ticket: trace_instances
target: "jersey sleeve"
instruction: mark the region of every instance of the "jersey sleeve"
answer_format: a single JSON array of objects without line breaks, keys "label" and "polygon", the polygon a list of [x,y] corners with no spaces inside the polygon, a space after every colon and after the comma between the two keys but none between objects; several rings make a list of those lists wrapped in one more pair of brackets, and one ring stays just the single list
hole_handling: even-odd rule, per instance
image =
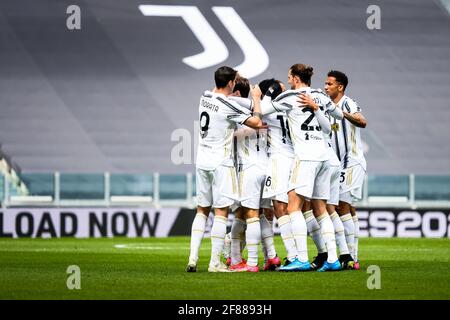
[{"label": "jersey sleeve", "polygon": [[264,115],[273,114],[271,113],[286,111],[286,110],[290,110],[294,107],[292,105],[284,102],[285,103],[276,102],[271,99],[270,96],[265,96],[261,102],[261,113]]},{"label": "jersey sleeve", "polygon": [[346,99],[346,100],[343,105],[343,111],[345,111],[351,114],[357,113],[362,111],[361,110],[361,109],[355,101],[351,99]]},{"label": "jersey sleeve", "polygon": [[325,94],[321,94],[321,98],[322,104],[324,107],[324,112],[328,114],[332,117],[338,120],[342,120],[343,118],[343,114],[340,108],[338,108],[336,104],[333,102],[329,96]]},{"label": "jersey sleeve", "polygon": [[253,100],[248,98],[239,97],[235,96],[228,96],[229,99],[236,102],[237,103],[242,107],[246,108],[247,109],[252,110],[253,108]]},{"label": "jersey sleeve", "polygon": [[247,119],[251,117],[251,111],[248,109],[239,105],[238,103],[232,100],[223,98],[221,97],[217,97],[217,100],[224,106],[223,110],[225,115],[227,119],[236,123],[243,124]]}]

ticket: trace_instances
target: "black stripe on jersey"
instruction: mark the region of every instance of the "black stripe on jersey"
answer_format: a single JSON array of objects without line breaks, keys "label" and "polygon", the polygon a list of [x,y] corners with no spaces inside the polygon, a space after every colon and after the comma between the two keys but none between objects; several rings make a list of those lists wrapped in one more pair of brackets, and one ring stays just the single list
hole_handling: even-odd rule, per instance
[{"label": "black stripe on jersey", "polygon": [[288,93],[283,93],[277,96],[274,101],[276,102],[281,100],[287,97],[294,95],[298,95],[300,93],[298,92],[286,92]]},{"label": "black stripe on jersey", "polygon": [[[336,105],[330,102],[329,101],[326,105],[327,108],[329,113],[333,112],[336,108]],[[334,106],[334,107],[333,109],[329,109],[332,107]]]},{"label": "black stripe on jersey", "polygon": [[[337,156],[339,160],[340,161],[341,161],[340,150],[339,146],[338,135],[336,131],[332,134],[334,134],[335,140],[336,150]],[[334,122],[335,126],[337,124],[337,120],[335,119],[334,118]]]},{"label": "black stripe on jersey", "polygon": [[293,106],[292,105],[285,102],[284,101],[281,105],[285,106],[291,109],[292,109],[295,107]]},{"label": "black stripe on jersey", "polygon": [[343,119],[342,120],[342,124],[344,140],[345,149],[344,164],[344,169],[346,169],[348,164],[348,151],[347,134],[346,130],[347,131],[345,118]]},{"label": "black stripe on jersey", "polygon": [[274,105],[272,101],[271,100],[271,104],[274,109],[278,112],[280,112],[280,110]]},{"label": "black stripe on jersey", "polygon": [[350,108],[346,99],[343,103],[343,106],[347,111],[349,114],[351,112]]},{"label": "black stripe on jersey", "polygon": [[320,90],[314,89],[316,90],[312,90],[311,93],[317,93],[321,94],[327,98],[330,98],[327,94]]},{"label": "black stripe on jersey", "polygon": [[237,113],[242,114],[246,114],[241,110],[240,110],[234,106],[233,105],[222,98],[220,97],[215,98],[231,109]]}]

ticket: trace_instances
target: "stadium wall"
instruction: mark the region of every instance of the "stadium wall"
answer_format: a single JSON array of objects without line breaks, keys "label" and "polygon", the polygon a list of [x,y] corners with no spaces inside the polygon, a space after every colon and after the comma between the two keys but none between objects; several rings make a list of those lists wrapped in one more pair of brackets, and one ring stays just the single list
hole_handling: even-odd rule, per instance
[{"label": "stadium wall", "polygon": [[[196,213],[196,209],[174,208],[164,208],[160,209],[150,208],[31,208],[11,208],[0,210],[0,237],[29,238],[75,237],[79,238],[100,237],[154,237],[185,236],[190,235],[192,222]],[[450,237],[450,209],[424,209],[416,210],[392,208],[360,208],[358,212],[360,227],[360,237],[386,237],[437,238]],[[207,224],[206,236],[208,237],[212,224],[213,215],[210,215]],[[279,235],[279,229],[275,218],[274,225],[274,233]],[[233,215],[229,215],[228,227],[230,230]]]}]

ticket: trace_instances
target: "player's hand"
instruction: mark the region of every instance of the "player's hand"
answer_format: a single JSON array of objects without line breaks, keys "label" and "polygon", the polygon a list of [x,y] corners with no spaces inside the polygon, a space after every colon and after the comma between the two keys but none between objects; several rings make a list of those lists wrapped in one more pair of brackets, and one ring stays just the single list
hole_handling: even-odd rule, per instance
[{"label": "player's hand", "polygon": [[268,127],[267,123],[261,121],[261,125],[259,126],[258,126],[257,130],[268,129]]},{"label": "player's hand", "polygon": [[317,111],[319,108],[319,107],[314,101],[309,94],[301,93],[296,97],[298,97],[297,102],[300,103],[301,106],[307,106],[313,109],[313,111]]},{"label": "player's hand", "polygon": [[262,93],[261,90],[258,85],[255,85],[251,87],[251,94],[253,98],[253,99],[260,100],[261,98]]},{"label": "player's hand", "polygon": [[270,96],[273,101],[282,91],[283,91],[281,86],[278,82],[274,82],[276,83],[272,84],[266,92],[265,96]]}]

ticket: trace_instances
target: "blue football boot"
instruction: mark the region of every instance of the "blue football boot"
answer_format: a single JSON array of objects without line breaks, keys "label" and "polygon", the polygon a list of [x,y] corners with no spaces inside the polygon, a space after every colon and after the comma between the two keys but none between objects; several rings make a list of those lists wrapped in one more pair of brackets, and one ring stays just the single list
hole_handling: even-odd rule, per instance
[{"label": "blue football boot", "polygon": [[308,261],[304,262],[299,261],[297,258],[295,258],[288,264],[286,264],[278,268],[278,271],[307,271],[311,270],[311,266],[309,262]]},{"label": "blue football boot", "polygon": [[318,272],[333,271],[337,271],[341,270],[341,265],[339,261],[339,260],[334,261],[336,262],[330,263],[327,261],[325,261],[325,262],[321,268],[317,270]]}]

